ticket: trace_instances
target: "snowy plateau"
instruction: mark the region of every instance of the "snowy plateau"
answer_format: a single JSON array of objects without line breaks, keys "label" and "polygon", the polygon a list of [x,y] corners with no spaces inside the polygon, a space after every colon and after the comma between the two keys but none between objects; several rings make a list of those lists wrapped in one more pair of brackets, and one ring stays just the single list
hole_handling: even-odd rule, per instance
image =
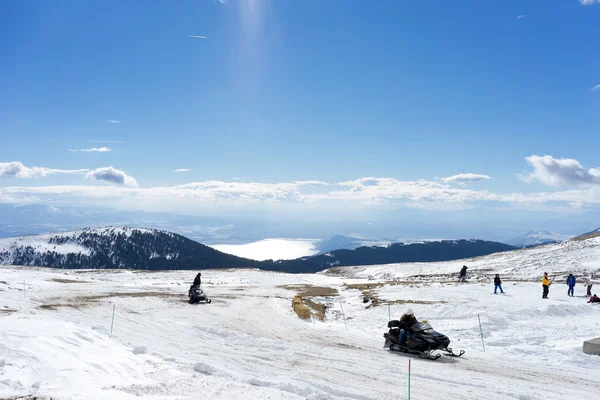
[{"label": "snowy plateau", "polygon": [[[582,353],[583,341],[600,336],[600,304],[588,304],[583,285],[578,282],[573,299],[568,296],[564,279],[568,273],[594,275],[595,288],[600,288],[600,236],[451,262],[398,264],[337,268],[314,274],[290,274],[247,269],[202,271],[203,288],[213,303],[188,305],[186,295],[195,271],[66,270],[9,266],[0,266],[0,399],[205,399],[266,399],[351,400],[406,399],[408,395],[408,363],[411,359],[411,400],[442,399],[589,400],[600,399],[600,357]],[[409,307],[452,340],[451,348],[466,351],[462,358],[441,357],[437,362],[391,352],[382,347],[389,317],[397,318]],[[313,294],[312,301],[326,306],[324,320],[300,320],[291,309],[292,297],[303,290]],[[549,300],[542,300],[540,277],[545,270],[554,278]],[[506,295],[493,295],[492,278],[499,272]],[[457,283],[457,272],[463,264],[468,265],[468,283]],[[478,316],[485,345],[483,349]]]}]

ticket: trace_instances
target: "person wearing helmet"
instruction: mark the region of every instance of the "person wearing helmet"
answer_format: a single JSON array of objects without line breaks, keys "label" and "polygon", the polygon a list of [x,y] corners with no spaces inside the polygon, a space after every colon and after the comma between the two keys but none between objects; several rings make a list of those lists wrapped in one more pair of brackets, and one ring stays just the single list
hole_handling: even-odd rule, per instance
[{"label": "person wearing helmet", "polygon": [[400,319],[400,325],[401,327],[399,337],[400,343],[403,344],[405,339],[410,335],[410,331],[413,325],[419,323],[414,315],[413,310],[409,308],[402,316]]},{"label": "person wearing helmet", "polygon": [[543,291],[542,299],[547,299],[548,297],[549,291],[549,287],[552,283],[552,282],[548,277],[548,273],[544,271],[544,275],[542,279]]}]

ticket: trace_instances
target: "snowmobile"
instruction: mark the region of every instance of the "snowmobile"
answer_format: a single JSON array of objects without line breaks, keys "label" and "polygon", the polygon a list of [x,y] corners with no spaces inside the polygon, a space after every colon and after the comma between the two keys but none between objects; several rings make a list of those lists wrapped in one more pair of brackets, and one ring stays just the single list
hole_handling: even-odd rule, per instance
[{"label": "snowmobile", "polygon": [[392,351],[416,354],[423,358],[432,360],[436,360],[441,357],[440,352],[448,356],[459,357],[465,353],[463,349],[457,354],[453,352],[451,348],[449,348],[450,340],[447,336],[435,331],[429,323],[425,321],[417,323],[412,326],[409,334],[405,335],[405,338],[401,344],[399,337],[400,329],[402,329],[404,324],[397,320],[388,321],[389,332],[384,333],[385,342],[384,347]]},{"label": "snowmobile", "polygon": [[203,302],[207,304],[211,303],[211,299],[208,298],[200,287],[199,285],[191,285],[189,289],[188,295],[189,299],[189,304],[194,304],[198,303]]}]

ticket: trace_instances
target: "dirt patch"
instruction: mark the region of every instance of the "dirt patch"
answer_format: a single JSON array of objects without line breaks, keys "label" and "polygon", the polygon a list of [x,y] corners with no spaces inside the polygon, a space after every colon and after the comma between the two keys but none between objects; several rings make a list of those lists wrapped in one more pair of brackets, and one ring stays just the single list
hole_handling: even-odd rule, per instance
[{"label": "dirt patch", "polygon": [[8,285],[8,283],[4,281],[0,281],[0,284]]},{"label": "dirt patch", "polygon": [[84,304],[62,303],[53,303],[51,304],[45,304],[38,306],[38,309],[54,311],[60,308],[68,308],[79,309],[88,306],[92,305],[90,304]]},{"label": "dirt patch", "polygon": [[[298,315],[305,319],[310,317],[311,314],[316,318],[322,321],[324,320],[327,307],[326,305],[312,300],[311,297],[330,297],[337,296],[338,292],[336,288],[308,285],[281,285],[277,288],[284,288],[282,289],[297,291],[297,293],[294,299],[300,299],[300,307],[295,307],[292,301],[292,307]],[[298,308],[302,310],[302,315],[298,312]]]},{"label": "dirt patch", "polygon": [[400,299],[394,300],[381,300],[376,293],[369,291],[364,291],[362,295],[370,300],[370,304],[366,308],[376,307],[381,305],[408,304],[441,304],[448,303],[445,301],[437,301],[415,300],[404,300]]},{"label": "dirt patch", "polygon": [[11,309],[0,309],[0,313],[5,314],[7,314],[17,312],[17,310]]},{"label": "dirt patch", "polygon": [[326,305],[321,303],[315,302],[310,299],[305,299],[304,301],[304,305],[305,305],[312,310],[312,314],[314,318],[316,318],[321,321],[325,321],[325,317],[326,309],[327,309]]},{"label": "dirt patch", "polygon": [[77,309],[89,307],[104,299],[117,298],[141,298],[146,297],[169,298],[181,298],[181,294],[177,293],[153,292],[132,292],[130,293],[109,293],[100,295],[80,296],[69,298],[56,298],[54,303],[43,304],[37,308],[41,309],[50,310],[55,310],[59,308],[72,308]]},{"label": "dirt patch", "polygon": [[337,296],[338,292],[336,288],[318,286],[308,285],[281,285],[277,288],[284,288],[282,289],[297,291],[297,295],[303,297],[330,297]]},{"label": "dirt patch", "polygon": [[53,278],[51,281],[59,283],[66,283],[64,284],[71,283],[88,283],[84,281],[83,281],[67,279],[59,278]]}]

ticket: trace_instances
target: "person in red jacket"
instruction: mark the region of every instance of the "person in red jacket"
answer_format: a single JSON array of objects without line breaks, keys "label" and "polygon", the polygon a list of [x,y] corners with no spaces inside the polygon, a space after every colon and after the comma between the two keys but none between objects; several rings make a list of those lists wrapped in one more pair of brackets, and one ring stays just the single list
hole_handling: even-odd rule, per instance
[{"label": "person in red jacket", "polygon": [[599,297],[595,294],[594,294],[587,303],[600,303],[600,297]]}]

